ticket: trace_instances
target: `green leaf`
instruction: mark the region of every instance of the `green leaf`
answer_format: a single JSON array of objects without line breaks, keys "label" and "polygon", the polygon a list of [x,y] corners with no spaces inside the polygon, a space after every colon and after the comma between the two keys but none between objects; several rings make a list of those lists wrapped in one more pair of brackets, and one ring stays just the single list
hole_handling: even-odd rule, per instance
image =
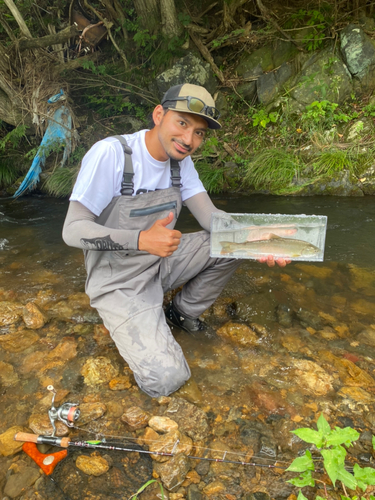
[{"label": "green leaf", "polygon": [[[342,452],[338,449],[342,447],[336,447],[338,448],[327,450],[322,450],[321,453],[323,457],[324,461],[324,467],[332,482],[334,486],[337,479],[338,479],[339,471],[344,468],[343,463],[344,465],[344,460],[342,456]],[[344,451],[346,456],[345,449]]]},{"label": "green leaf", "polygon": [[322,413],[319,418],[317,422],[317,425],[318,431],[322,432],[322,433],[324,437],[328,435],[331,431],[330,425],[329,424]]},{"label": "green leaf", "polygon": [[308,500],[303,494],[301,490],[300,490],[298,495],[297,500]]},{"label": "green leaf", "polygon": [[363,482],[367,485],[375,485],[375,469],[368,467],[361,468],[358,464],[355,464],[353,468],[354,473],[354,477],[359,481]]},{"label": "green leaf", "polygon": [[351,445],[353,441],[355,441],[359,438],[360,434],[353,428],[347,427],[343,429],[338,427],[336,427],[327,438],[326,441],[326,446],[334,446],[344,444],[347,446]]},{"label": "green leaf", "polygon": [[310,470],[314,470],[314,466],[312,458],[310,451],[306,450],[304,456],[296,458],[292,463],[286,470],[288,471],[297,472],[304,472]]},{"label": "green leaf", "polygon": [[323,433],[320,431],[316,431],[312,429],[306,428],[301,428],[290,432],[294,433],[296,435],[305,442],[315,444],[318,448],[322,448],[323,444]]},{"label": "green leaf", "polygon": [[347,487],[353,490],[355,490],[357,486],[357,482],[353,475],[343,468],[341,468],[338,472],[337,479],[341,481]]},{"label": "green leaf", "polygon": [[315,482],[311,475],[311,471],[307,471],[303,473],[300,476],[287,481],[295,486],[302,488],[302,487],[309,486],[315,486]]}]

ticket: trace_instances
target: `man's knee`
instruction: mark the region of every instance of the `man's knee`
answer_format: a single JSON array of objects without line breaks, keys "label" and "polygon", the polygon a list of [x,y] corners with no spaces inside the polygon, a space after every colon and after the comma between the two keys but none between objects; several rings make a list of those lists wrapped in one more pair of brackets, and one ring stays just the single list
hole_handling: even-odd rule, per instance
[{"label": "man's knee", "polygon": [[157,370],[151,370],[146,373],[143,369],[141,375],[134,373],[135,378],[140,388],[147,394],[152,397],[167,396],[177,390],[190,378],[191,374],[189,367],[185,360],[184,364],[178,367],[174,366]]}]

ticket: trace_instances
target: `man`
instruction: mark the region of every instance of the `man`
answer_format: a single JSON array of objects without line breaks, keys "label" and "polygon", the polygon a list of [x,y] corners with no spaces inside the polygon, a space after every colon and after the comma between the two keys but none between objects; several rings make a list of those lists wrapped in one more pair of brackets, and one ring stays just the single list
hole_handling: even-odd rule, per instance
[{"label": "man", "polygon": [[[220,129],[219,114],[212,96],[202,87],[190,84],[171,87],[153,112],[154,127],[150,130],[142,130],[134,134],[107,138],[95,144],[85,156],[72,194],[63,232],[64,241],[69,245],[84,249],[87,274],[86,291],[109,331],[120,353],[129,365],[140,388],[152,397],[171,394],[190,378],[190,370],[180,347],[172,335],[167,323],[192,333],[203,332],[205,326],[198,317],[214,302],[241,261],[210,258],[210,221],[212,213],[220,211],[213,205],[200,180],[190,157],[202,143],[208,128]],[[183,202],[205,230],[185,235],[173,229]],[[164,315],[162,307],[164,293],[184,285]],[[267,264],[275,265],[271,256]]]}]

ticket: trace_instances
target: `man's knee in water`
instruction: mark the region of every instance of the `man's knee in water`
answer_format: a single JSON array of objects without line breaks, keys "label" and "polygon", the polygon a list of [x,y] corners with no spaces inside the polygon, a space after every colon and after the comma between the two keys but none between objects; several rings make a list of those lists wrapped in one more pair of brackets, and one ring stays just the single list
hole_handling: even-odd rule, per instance
[{"label": "man's knee in water", "polygon": [[179,367],[170,367],[162,371],[150,372],[144,377],[140,377],[135,374],[134,375],[138,385],[145,393],[152,397],[167,396],[179,389],[190,377],[191,372],[185,360],[185,366]]}]

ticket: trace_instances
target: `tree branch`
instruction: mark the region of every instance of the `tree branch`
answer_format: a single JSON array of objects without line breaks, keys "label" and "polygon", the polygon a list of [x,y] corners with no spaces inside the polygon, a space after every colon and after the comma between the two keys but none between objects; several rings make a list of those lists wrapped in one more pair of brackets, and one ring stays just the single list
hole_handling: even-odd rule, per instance
[{"label": "tree branch", "polygon": [[43,37],[31,39],[23,38],[16,42],[17,45],[20,51],[37,48],[42,48],[50,46],[59,44],[69,40],[70,38],[78,36],[80,33],[76,26],[72,25],[56,34],[47,35]]},{"label": "tree branch", "polygon": [[203,43],[193,30],[189,30],[189,33],[191,38],[206,61],[210,64],[212,69],[222,84],[223,82],[224,84],[224,76],[220,69],[219,69],[214,61],[214,60],[206,46]]},{"label": "tree branch", "polygon": [[29,38],[33,38],[27,26],[18,9],[14,3],[13,0],[4,0],[4,2],[7,6],[11,12],[16,21],[20,28],[23,35]]}]

